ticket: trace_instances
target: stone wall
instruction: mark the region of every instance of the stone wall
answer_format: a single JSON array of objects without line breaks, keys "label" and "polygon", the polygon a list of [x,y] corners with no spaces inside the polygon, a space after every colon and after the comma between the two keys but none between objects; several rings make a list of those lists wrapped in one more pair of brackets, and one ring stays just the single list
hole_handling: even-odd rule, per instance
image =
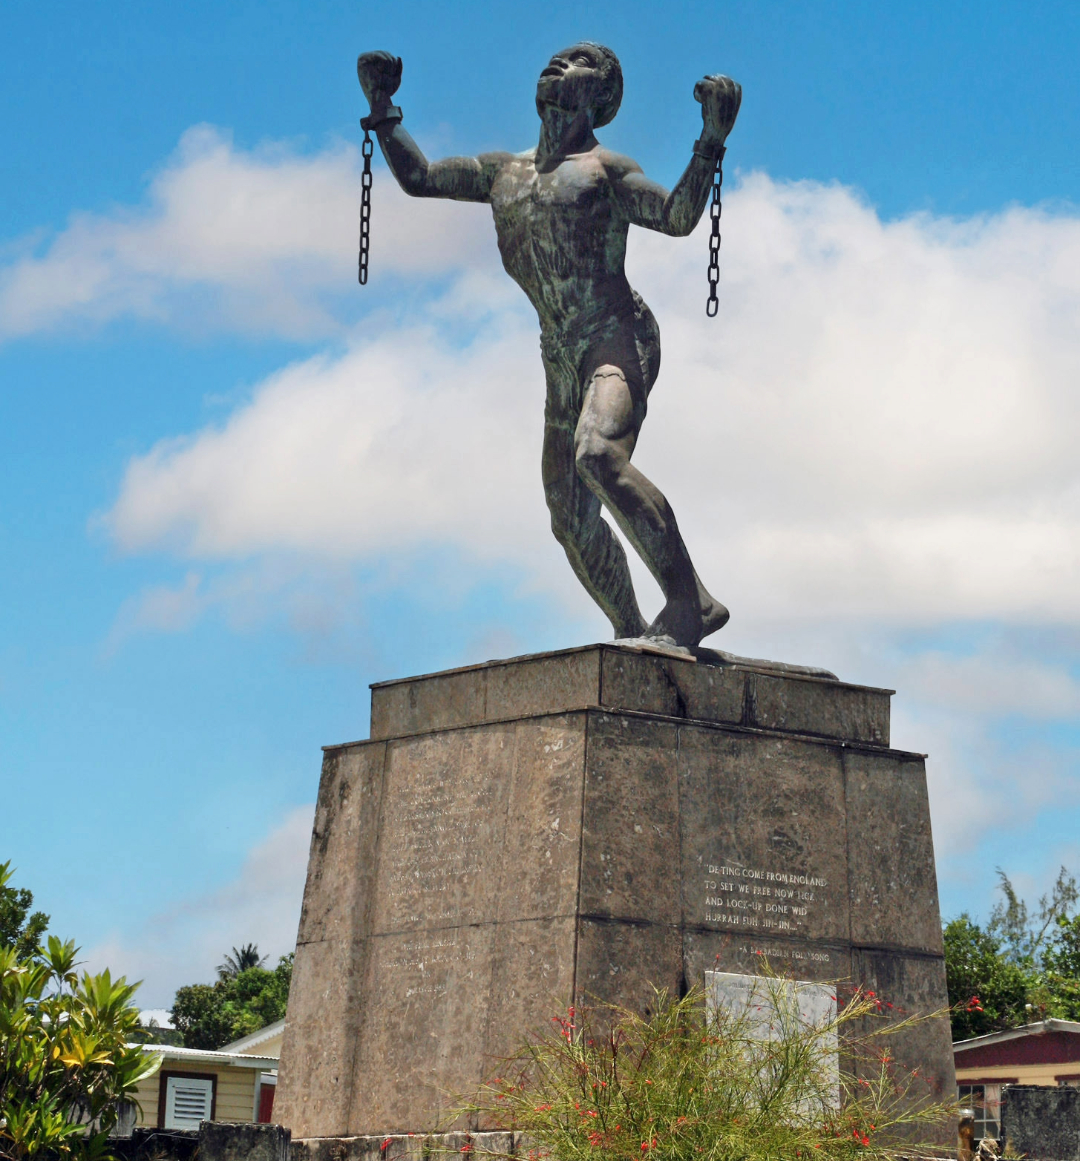
[{"label": "stone wall", "polygon": [[1004,1142],[1032,1161],[1080,1161],[1080,1089],[1064,1086],[1009,1085],[1003,1089],[1001,1133]]}]

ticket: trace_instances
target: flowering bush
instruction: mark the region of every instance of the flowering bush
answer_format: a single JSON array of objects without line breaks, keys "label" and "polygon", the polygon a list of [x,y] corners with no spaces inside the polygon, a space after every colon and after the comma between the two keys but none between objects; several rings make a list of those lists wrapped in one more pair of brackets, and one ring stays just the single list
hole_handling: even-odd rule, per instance
[{"label": "flowering bush", "polygon": [[139,1029],[138,1011],[130,1004],[136,986],[112,978],[107,970],[95,976],[75,972],[76,946],[50,935],[45,949],[36,948],[24,956],[16,946],[0,946],[0,1159],[22,1161],[39,1156],[72,1161],[99,1161],[110,1156],[108,1136],[116,1122],[121,1102],[133,1099],[138,1082],[158,1069],[161,1059],[129,1044]]},{"label": "flowering bush", "polygon": [[793,988],[765,968],[760,995],[769,1008],[770,1038],[762,1038],[760,1013],[709,1010],[699,989],[678,1000],[659,990],[650,1016],[605,1006],[556,1017],[549,1032],[532,1038],[461,1111],[486,1124],[523,1133],[532,1146],[531,1161],[662,1161],[826,1161],[883,1158],[919,1129],[955,1120],[955,1105],[933,1102],[919,1077],[901,1074],[888,1048],[888,1038],[920,1021],[913,1017],[896,1020],[881,998],[858,989],[834,1016],[812,1025],[801,1017]]}]

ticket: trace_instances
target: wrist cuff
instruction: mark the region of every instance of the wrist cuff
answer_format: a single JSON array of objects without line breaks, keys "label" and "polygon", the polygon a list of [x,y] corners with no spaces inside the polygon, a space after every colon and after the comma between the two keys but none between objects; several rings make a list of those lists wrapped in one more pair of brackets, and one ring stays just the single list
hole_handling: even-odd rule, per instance
[{"label": "wrist cuff", "polygon": [[693,149],[694,154],[707,160],[715,162],[721,162],[726,152],[725,145],[707,141],[703,138],[699,138],[694,144]]},{"label": "wrist cuff", "polygon": [[388,105],[378,113],[373,111],[368,116],[361,118],[360,125],[365,130],[372,130],[387,122],[399,123],[404,118],[401,109],[393,105]]}]

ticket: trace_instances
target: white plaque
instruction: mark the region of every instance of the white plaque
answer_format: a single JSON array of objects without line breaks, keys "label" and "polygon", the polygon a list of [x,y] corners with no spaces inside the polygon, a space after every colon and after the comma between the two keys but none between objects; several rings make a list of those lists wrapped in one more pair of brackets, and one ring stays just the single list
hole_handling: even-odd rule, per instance
[{"label": "white plaque", "polygon": [[705,991],[707,1012],[723,1008],[737,1018],[745,1017],[748,1035],[756,1040],[776,1040],[780,1036],[779,1020],[773,997],[783,996],[783,1006],[787,1014],[797,1014],[798,1019],[808,1027],[827,1028],[819,1041],[823,1055],[822,1064],[835,1089],[833,1104],[839,1106],[839,1072],[837,1031],[835,1025],[837,1006],[835,986],[809,982],[714,971],[705,971]]}]

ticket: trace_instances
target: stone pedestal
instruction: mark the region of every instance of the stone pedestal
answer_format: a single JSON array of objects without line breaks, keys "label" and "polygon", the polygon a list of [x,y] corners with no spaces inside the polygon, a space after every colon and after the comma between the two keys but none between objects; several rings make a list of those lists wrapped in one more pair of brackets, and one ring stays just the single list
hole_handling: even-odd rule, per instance
[{"label": "stone pedestal", "polygon": [[[370,740],[326,748],[274,1112],[297,1139],[431,1130],[452,1093],[473,1089],[528,1029],[589,996],[643,1008],[654,984],[673,990],[703,982],[706,969],[753,974],[763,956],[800,980],[854,979],[906,1011],[931,1011],[946,1006],[945,975],[923,756],[889,749],[889,691],[735,665],[719,667],[601,644],[374,685]],[[949,1022],[936,1020],[896,1044],[902,1061],[919,1067],[936,1094],[954,1093]]]}]

